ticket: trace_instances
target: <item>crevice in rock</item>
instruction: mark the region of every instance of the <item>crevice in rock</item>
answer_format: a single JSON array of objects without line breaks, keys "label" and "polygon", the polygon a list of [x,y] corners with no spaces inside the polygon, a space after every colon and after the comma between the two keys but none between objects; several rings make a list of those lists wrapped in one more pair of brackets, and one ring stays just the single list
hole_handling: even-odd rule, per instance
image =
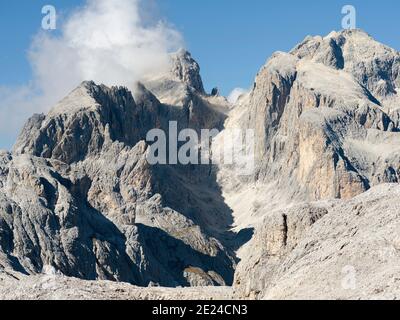
[{"label": "crevice in rock", "polygon": [[284,247],[286,247],[288,242],[288,218],[286,214],[284,214],[282,215],[283,221],[283,243]]}]

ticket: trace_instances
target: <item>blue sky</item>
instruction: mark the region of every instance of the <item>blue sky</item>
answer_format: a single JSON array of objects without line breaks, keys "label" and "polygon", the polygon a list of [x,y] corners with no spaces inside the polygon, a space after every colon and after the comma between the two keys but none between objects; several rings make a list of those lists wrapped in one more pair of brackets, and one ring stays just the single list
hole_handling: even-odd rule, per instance
[{"label": "blue sky", "polygon": [[[307,0],[301,1],[231,0],[159,0],[157,14],[164,18],[182,32],[187,46],[202,67],[202,73],[207,89],[218,85],[224,94],[228,94],[230,90],[236,87],[249,87],[256,73],[268,57],[276,50],[287,51],[309,34],[325,34],[341,28],[341,7],[351,2],[357,9],[357,25],[371,34],[380,41],[400,50],[400,20],[398,16],[400,11],[400,3],[396,0],[331,1]],[[18,85],[30,80],[31,72],[26,56],[32,37],[39,30],[41,19],[41,8],[46,4],[52,3],[62,15],[85,1],[81,0],[15,0],[11,1],[1,0],[0,38],[2,44],[0,54],[0,85]]]},{"label": "blue sky", "polygon": [[[216,85],[225,96],[236,87],[249,88],[257,72],[271,54],[277,50],[288,51],[307,35],[327,35],[330,31],[341,29],[341,8],[348,3],[354,5],[357,10],[357,27],[364,29],[378,40],[400,50],[400,21],[398,17],[400,10],[400,3],[396,0],[382,0],[378,2],[372,0],[342,1],[334,0],[326,1],[314,0],[294,1],[238,0],[154,0],[157,4],[157,8],[147,2],[147,6],[153,8],[154,15],[167,21],[182,33],[187,48],[201,65],[203,80],[208,91]],[[32,72],[27,56],[32,39],[41,26],[41,8],[48,3],[56,6],[60,20],[78,6],[83,4],[85,0],[15,0],[11,1],[1,0],[0,5],[0,37],[1,41],[0,60],[0,87],[10,87],[24,85],[32,79]],[[0,137],[0,149],[10,144]]]}]

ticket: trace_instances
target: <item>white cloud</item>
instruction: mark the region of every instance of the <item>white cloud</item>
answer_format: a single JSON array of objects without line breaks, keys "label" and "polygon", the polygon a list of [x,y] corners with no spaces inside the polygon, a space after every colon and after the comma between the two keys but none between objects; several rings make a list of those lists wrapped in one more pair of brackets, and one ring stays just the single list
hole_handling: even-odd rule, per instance
[{"label": "white cloud", "polygon": [[85,79],[108,85],[123,85],[132,88],[135,82],[155,73],[161,72],[168,67],[168,53],[176,50],[182,46],[182,37],[175,29],[165,23],[148,21],[148,15],[143,13],[141,3],[148,0],[87,0],[87,4],[69,16],[62,25],[59,36],[52,36],[50,32],[42,31],[36,35],[31,47],[29,58],[33,71],[33,78],[30,84],[22,88],[3,88],[0,92],[0,136],[18,130],[27,117],[33,113],[46,111],[54,104]]},{"label": "white cloud", "polygon": [[229,102],[233,104],[236,103],[239,98],[244,94],[248,93],[248,90],[241,88],[234,88],[230,94],[229,94],[227,98]]}]

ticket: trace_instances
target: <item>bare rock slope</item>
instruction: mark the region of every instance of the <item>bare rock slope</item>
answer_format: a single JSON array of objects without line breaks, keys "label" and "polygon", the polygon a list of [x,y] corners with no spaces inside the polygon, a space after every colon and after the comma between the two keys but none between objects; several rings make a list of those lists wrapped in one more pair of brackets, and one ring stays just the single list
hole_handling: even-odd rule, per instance
[{"label": "bare rock slope", "polygon": [[19,300],[122,300],[229,300],[233,298],[233,291],[231,287],[220,287],[172,288],[162,288],[158,287],[146,288],[135,286],[125,283],[106,281],[85,281],[80,279],[50,274],[46,275],[26,276],[19,274],[11,274],[0,273],[0,300],[6,299]]},{"label": "bare rock slope", "polygon": [[400,299],[400,291],[399,265],[400,259],[400,238],[399,227],[400,206],[398,202],[400,188],[398,184],[383,184],[363,194],[347,201],[320,202],[297,206],[276,212],[266,219],[251,242],[251,252],[247,258],[239,264],[235,279],[236,295],[240,297],[271,299]]},{"label": "bare rock slope", "polygon": [[[232,209],[239,229],[254,225],[256,233],[252,240],[239,250],[240,262],[235,273],[235,290],[238,297],[277,299],[340,299],[399,298],[399,289],[396,276],[399,253],[397,247],[399,233],[396,226],[400,208],[398,202],[400,163],[400,136],[398,118],[399,53],[379,43],[359,29],[332,33],[325,37],[308,37],[289,53],[276,53],[259,72],[252,91],[241,98],[228,119],[226,127],[253,128],[256,132],[256,171],[253,177],[231,179],[235,174],[227,168],[222,168],[219,174],[224,196]],[[246,198],[245,202],[237,201],[238,197]]]},{"label": "bare rock slope", "polygon": [[[163,104],[140,83],[134,96],[125,88],[109,88],[86,81],[45,115],[35,115],[25,125],[12,153],[2,153],[0,158],[1,172],[0,206],[1,268],[16,270],[25,274],[40,274],[45,268],[50,267],[65,275],[90,280],[106,280],[121,281],[144,286],[151,284],[169,286],[223,285],[232,283],[235,263],[234,253],[223,244],[230,220],[229,211],[218,196],[218,190],[209,175],[202,175],[209,168],[199,168],[195,171],[177,166],[150,166],[146,159],[147,145],[144,140],[148,131],[154,128],[167,130],[169,121],[177,121],[180,127],[195,129],[221,127],[226,116],[214,107],[199,85],[199,69],[192,69],[188,61],[180,59],[174,64],[179,70],[179,78],[172,74],[182,90],[182,105]],[[192,187],[190,181],[195,178],[198,184]],[[179,52],[187,59],[190,54]]]},{"label": "bare rock slope", "polygon": [[[204,287],[234,285],[235,297],[276,299],[305,298],[399,298],[399,287],[396,275],[399,256],[397,222],[400,209],[398,203],[400,175],[400,109],[398,89],[400,81],[400,53],[375,41],[360,29],[332,33],[325,37],[308,37],[288,53],[276,52],[258,74],[252,90],[241,97],[233,107],[222,97],[206,94],[199,74],[200,68],[187,51],[181,51],[171,56],[171,71],[138,84],[133,94],[125,88],[110,88],[85,81],[46,115],[35,115],[25,125],[12,152],[0,151],[0,268],[2,287],[17,286],[22,293],[15,293],[14,298],[35,297],[31,287],[37,288],[37,298],[53,298],[48,289],[45,273],[55,274],[51,281],[57,293],[76,298],[100,298],[102,292],[110,290],[108,297],[115,298],[113,291],[121,292],[121,298],[166,297],[230,298],[233,291],[227,288],[213,289]],[[242,176],[231,166],[215,166],[149,165],[146,159],[149,145],[144,141],[149,130],[155,128],[168,131],[169,121],[176,121],[180,128],[223,130],[213,143],[215,148],[222,150],[224,138],[232,128],[251,129],[255,132],[255,169],[252,175]],[[200,286],[204,288],[185,290],[150,289],[138,295],[134,286]],[[0,297],[7,297],[7,290],[0,290]],[[84,294],[89,288],[93,292],[91,297]],[[131,283],[117,284],[106,281]]]},{"label": "bare rock slope", "polygon": [[[241,98],[226,122],[226,127],[238,127],[255,130],[256,142],[256,169],[252,177],[231,179],[236,174],[223,167],[219,175],[224,195],[237,217],[238,225],[245,226],[262,218],[266,212],[295,203],[336,198],[349,199],[382,183],[400,183],[400,129],[398,119],[398,94],[396,90],[380,90],[379,85],[384,82],[393,89],[400,80],[399,53],[377,42],[361,30],[347,30],[339,33],[332,33],[326,37],[308,37],[289,53],[278,52],[272,56],[258,74],[252,91]],[[236,201],[239,195],[251,200],[245,205]]]}]

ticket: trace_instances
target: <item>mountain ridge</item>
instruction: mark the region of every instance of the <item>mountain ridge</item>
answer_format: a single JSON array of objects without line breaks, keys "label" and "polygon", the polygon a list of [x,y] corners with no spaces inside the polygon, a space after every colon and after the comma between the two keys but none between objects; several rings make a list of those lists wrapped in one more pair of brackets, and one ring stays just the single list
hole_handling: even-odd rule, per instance
[{"label": "mountain ridge", "polygon": [[[325,265],[317,259],[326,252],[334,233],[348,241],[340,262],[353,263],[363,278],[367,270],[358,266],[366,260],[350,256],[358,249],[373,257],[375,235],[363,219],[367,215],[379,235],[391,230],[400,209],[392,199],[396,196],[400,177],[400,113],[397,89],[400,82],[400,53],[377,42],[362,30],[331,32],[327,37],[308,37],[288,53],[275,52],[258,73],[252,90],[241,96],[235,105],[229,104],[225,98],[205,93],[198,64],[185,49],[171,56],[171,68],[168,73],[138,83],[133,91],[120,87],[108,87],[85,81],[45,115],[35,115],[27,122],[11,152],[0,151],[0,271],[38,275],[50,268],[61,274],[86,280],[108,280],[144,286],[218,286],[233,285],[238,298],[314,297],[328,284],[327,298],[347,297],[346,293],[329,283],[339,281],[341,274],[340,268],[310,283],[309,275]],[[174,165],[149,165],[145,159],[150,145],[145,141],[147,131],[156,128],[167,131],[169,121],[176,121],[179,129],[217,129],[221,132],[213,141],[213,150],[222,150],[230,129],[255,130],[255,172],[243,177],[231,166],[222,164],[192,166]],[[296,276],[304,278],[311,294],[289,289]],[[377,288],[378,281],[363,281],[363,289]],[[370,236],[369,240],[352,233],[359,223],[362,227],[358,232]],[[365,203],[376,203],[377,215],[365,207]],[[385,288],[383,293],[398,294],[398,287]],[[380,261],[374,261],[368,270],[381,269]],[[306,251],[311,241],[317,250]],[[380,283],[390,276],[389,272],[378,279]],[[362,297],[358,288],[351,297]],[[390,247],[397,239],[393,239],[385,246]],[[340,225],[340,221],[347,221],[348,227]],[[329,225],[336,226],[331,235]],[[337,251],[329,253],[338,259]]]}]

